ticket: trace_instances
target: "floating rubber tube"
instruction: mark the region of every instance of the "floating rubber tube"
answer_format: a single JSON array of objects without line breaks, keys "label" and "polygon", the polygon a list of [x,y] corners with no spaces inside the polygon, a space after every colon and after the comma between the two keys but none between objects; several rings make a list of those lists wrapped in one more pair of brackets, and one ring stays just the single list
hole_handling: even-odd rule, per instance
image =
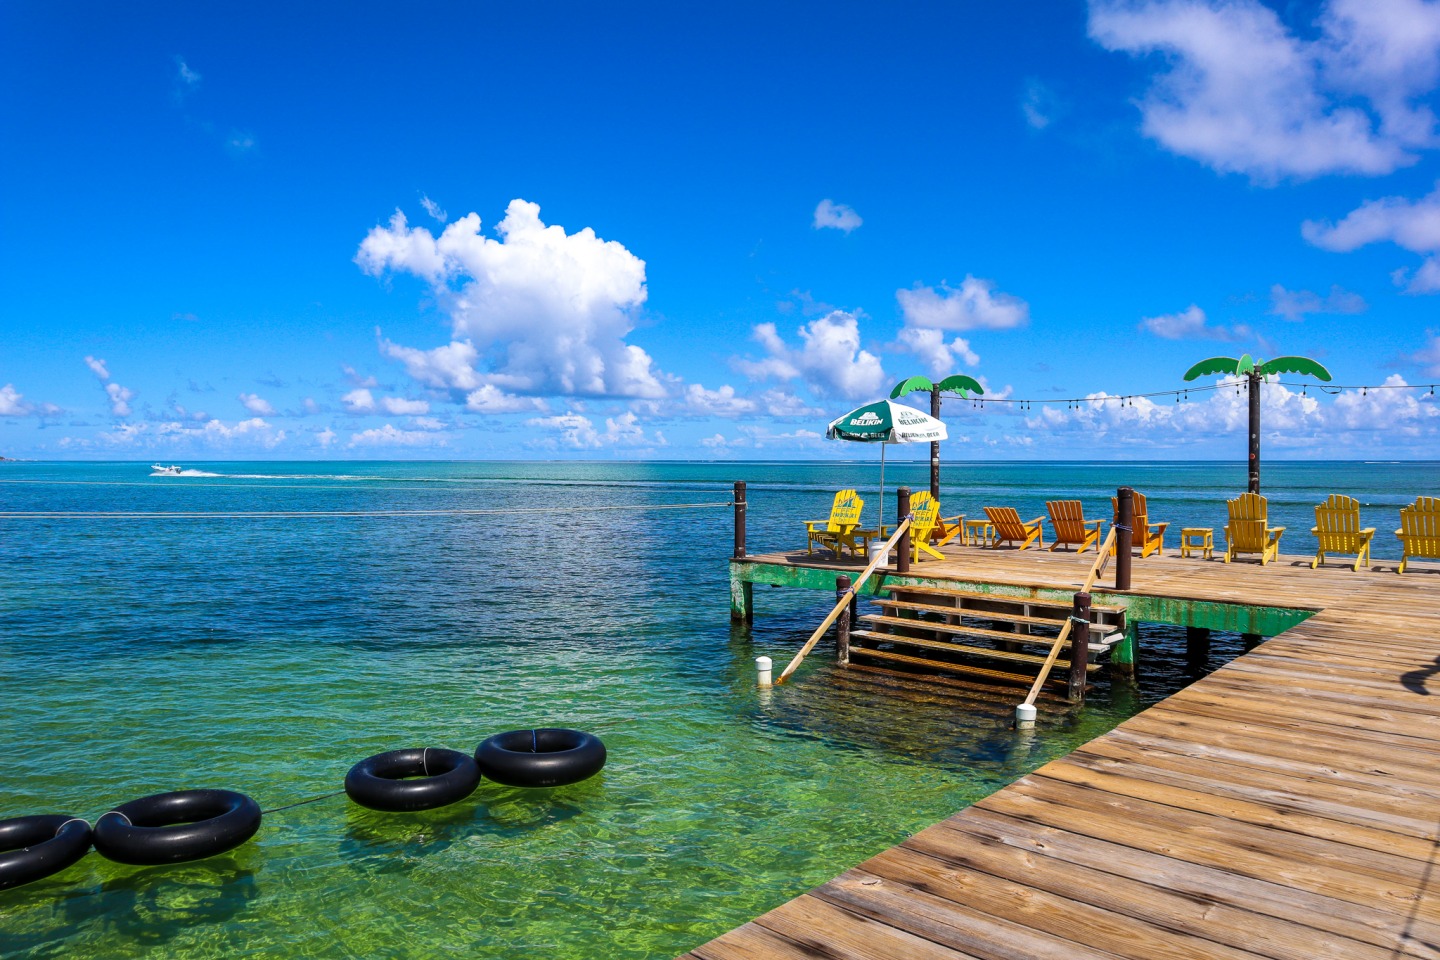
[{"label": "floating rubber tube", "polygon": [[0,890],[32,882],[52,875],[82,859],[91,847],[92,833],[89,823],[82,819],[61,815],[33,815],[0,821]]},{"label": "floating rubber tube", "polygon": [[247,841],[258,831],[261,821],[261,811],[257,803],[246,795],[228,790],[201,789],[156,794],[125,803],[102,815],[95,824],[93,841],[97,851],[110,860],[133,865],[157,865],[202,859],[228,851]]},{"label": "floating rubber tube", "polygon": [[484,777],[509,786],[528,787],[551,787],[571,784],[591,777],[602,769],[606,761],[606,749],[599,738],[591,734],[564,728],[542,728],[501,733],[484,740],[476,749],[475,758]]},{"label": "floating rubber tube", "polygon": [[372,756],[354,765],[345,777],[344,788],[351,799],[362,806],[389,812],[419,811],[449,805],[470,795],[480,782],[481,773],[474,759],[463,752],[440,748],[396,750]]}]

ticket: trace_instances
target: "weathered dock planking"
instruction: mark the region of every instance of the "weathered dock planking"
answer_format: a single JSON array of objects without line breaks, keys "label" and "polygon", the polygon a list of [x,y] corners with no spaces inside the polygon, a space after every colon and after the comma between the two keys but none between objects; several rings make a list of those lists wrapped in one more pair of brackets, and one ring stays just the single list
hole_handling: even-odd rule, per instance
[{"label": "weathered dock planking", "polygon": [[[1392,560],[1358,573],[1338,564],[1311,571],[1308,557],[1285,556],[1267,565],[1184,559],[1169,552],[1134,562],[1132,590],[1095,595],[1202,618],[1240,604],[1315,613],[1235,661],[1072,753],[828,882],[684,955],[684,960],[758,960],[802,958],[1060,958],[1366,960],[1440,956],[1440,564],[1414,564],[1401,576]],[[970,548],[947,548],[945,560],[917,564],[911,574],[1017,593],[1075,590],[1089,565],[1090,557]],[[760,583],[786,578],[779,568],[816,567],[793,582],[853,567],[800,553],[738,559]]]}]

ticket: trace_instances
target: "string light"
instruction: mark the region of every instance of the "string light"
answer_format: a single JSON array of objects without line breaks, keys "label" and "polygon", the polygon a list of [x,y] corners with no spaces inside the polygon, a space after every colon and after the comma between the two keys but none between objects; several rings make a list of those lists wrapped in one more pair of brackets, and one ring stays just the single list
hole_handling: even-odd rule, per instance
[{"label": "string light", "polygon": [[[1203,393],[1222,390],[1233,384],[1228,382],[1219,382],[1212,385],[1182,388],[1136,394],[1116,394],[1102,393],[1096,396],[1048,399],[1022,398],[988,398],[991,405],[1012,404],[1023,412],[1033,412],[1035,405],[1064,404],[1067,411],[1080,412],[1090,405],[1104,406],[1107,401],[1113,400],[1121,407],[1135,407],[1137,399],[1172,396],[1176,404],[1189,401],[1191,392]],[[1368,390],[1419,390],[1429,397],[1435,397],[1437,384],[1359,384],[1349,385],[1266,380],[1267,382],[1286,387],[1299,387],[1301,395],[1308,397],[1309,386],[1314,386],[1325,394],[1334,396],[1349,390],[1360,390],[1362,396],[1368,397]],[[972,408],[984,409],[987,397],[970,397]],[[1235,394],[1240,395],[1245,384],[1234,382]]]}]

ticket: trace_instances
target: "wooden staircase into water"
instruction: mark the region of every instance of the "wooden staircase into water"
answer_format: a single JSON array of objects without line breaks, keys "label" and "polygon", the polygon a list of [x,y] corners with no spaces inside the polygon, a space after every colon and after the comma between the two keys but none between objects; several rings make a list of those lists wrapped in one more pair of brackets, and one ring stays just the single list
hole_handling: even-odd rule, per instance
[{"label": "wooden staircase into water", "polygon": [[[860,616],[849,636],[849,656],[864,661],[879,661],[916,670],[957,674],[989,682],[1030,686],[1035,681],[1071,611],[1070,606],[1057,601],[999,595],[940,587],[904,585],[882,587],[891,596],[875,600],[882,612]],[[1087,675],[1101,669],[1099,658],[1108,655],[1124,634],[1125,609],[1121,606],[1091,605],[1089,626],[1085,638]],[[1070,666],[1069,655],[1075,641],[1074,637],[1061,646],[1062,657],[1056,660],[1046,682],[1065,687]]]}]

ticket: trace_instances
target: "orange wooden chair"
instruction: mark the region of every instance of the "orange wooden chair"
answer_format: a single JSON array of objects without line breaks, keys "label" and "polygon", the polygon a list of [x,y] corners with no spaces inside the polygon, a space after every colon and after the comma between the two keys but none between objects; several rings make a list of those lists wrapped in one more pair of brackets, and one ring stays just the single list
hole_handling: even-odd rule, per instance
[{"label": "orange wooden chair", "polygon": [[1023,550],[1033,543],[1043,548],[1043,517],[1039,517],[1027,522],[1021,520],[1015,507],[987,507],[984,510],[995,531],[994,540],[990,546],[998,548],[1001,542],[1019,543],[1018,549]]},{"label": "orange wooden chair", "polygon": [[[1133,494],[1132,548],[1140,550],[1141,559],[1153,553],[1163,556],[1163,538],[1169,522],[1149,523],[1146,496],[1136,490]],[[1119,525],[1119,501],[1117,497],[1111,497],[1114,514],[1113,523]],[[1111,553],[1114,555],[1116,547],[1112,547]]]},{"label": "orange wooden chair", "polygon": [[1064,545],[1077,545],[1077,554],[1094,545],[1098,552],[1100,535],[1105,519],[1084,519],[1081,500],[1059,500],[1047,502],[1046,506],[1055,534],[1055,541],[1049,549],[1053,552],[1058,547]]}]

